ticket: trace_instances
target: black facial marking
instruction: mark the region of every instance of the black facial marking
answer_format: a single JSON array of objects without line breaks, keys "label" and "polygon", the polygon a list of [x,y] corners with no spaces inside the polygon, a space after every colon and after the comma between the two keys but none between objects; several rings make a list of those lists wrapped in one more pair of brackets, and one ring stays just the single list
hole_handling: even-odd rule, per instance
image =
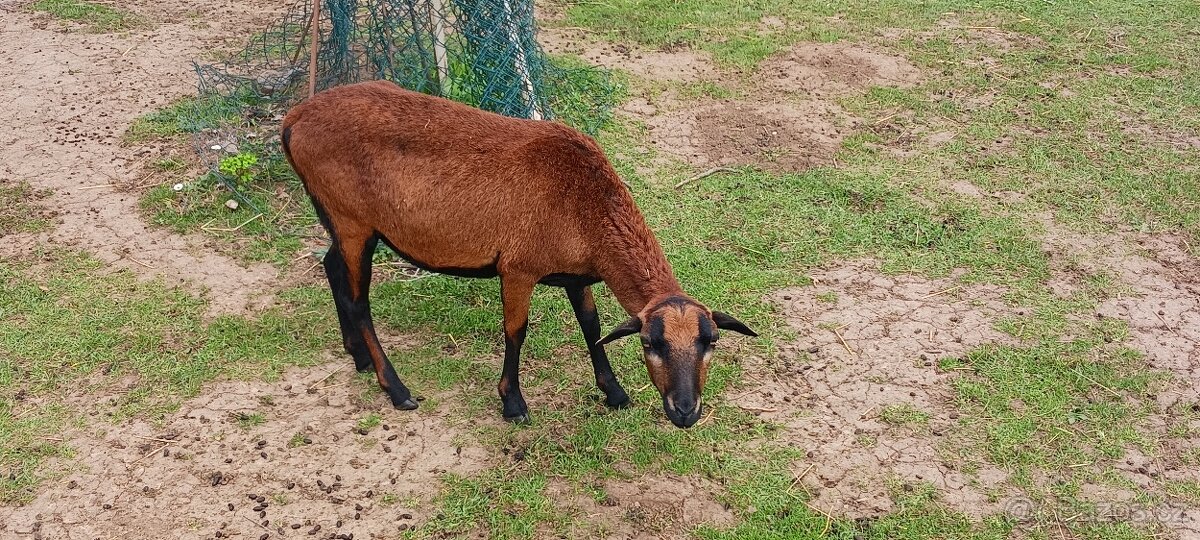
[{"label": "black facial marking", "polygon": [[716,341],[717,337],[717,330],[715,325],[710,318],[700,313],[698,325],[699,338],[703,343],[708,344]]},{"label": "black facial marking", "polygon": [[648,344],[652,350],[656,352],[663,361],[667,361],[670,353],[670,345],[665,336],[665,323],[662,316],[658,315],[654,315],[649,319],[648,340]]}]

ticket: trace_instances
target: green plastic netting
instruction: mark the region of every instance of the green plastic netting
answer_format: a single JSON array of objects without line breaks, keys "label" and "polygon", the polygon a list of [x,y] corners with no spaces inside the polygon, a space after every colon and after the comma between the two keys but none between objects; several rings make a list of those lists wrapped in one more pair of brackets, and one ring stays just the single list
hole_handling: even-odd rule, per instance
[{"label": "green plastic netting", "polygon": [[[444,97],[509,116],[562,120],[593,135],[610,120],[617,90],[607,73],[590,67],[550,58],[538,47],[532,0],[325,0],[321,2],[316,81],[317,91],[357,81],[386,79],[413,90]],[[291,5],[279,21],[249,39],[247,47],[222,62],[196,65],[200,95],[180,119],[180,128],[189,133],[210,174],[252,207],[254,203],[239,193],[243,185],[232,157],[254,147],[259,162],[278,160],[278,151],[265,127],[276,124],[289,107],[307,96],[313,2],[301,1]]]}]

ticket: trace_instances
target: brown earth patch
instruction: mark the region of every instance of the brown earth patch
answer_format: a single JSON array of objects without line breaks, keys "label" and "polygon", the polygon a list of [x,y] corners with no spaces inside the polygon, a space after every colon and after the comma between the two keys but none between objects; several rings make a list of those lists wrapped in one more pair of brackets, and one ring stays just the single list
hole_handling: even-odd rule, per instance
[{"label": "brown earth patch", "polygon": [[725,506],[712,498],[711,493],[719,490],[712,483],[702,479],[672,475],[650,476],[630,481],[606,480],[602,486],[606,496],[599,502],[591,495],[578,491],[565,482],[553,479],[546,488],[546,494],[562,508],[584,518],[588,530],[572,531],[572,537],[602,538],[608,540],[640,540],[688,538],[691,530],[701,525],[720,527],[732,525],[736,520],[734,514]]},{"label": "brown earth patch", "polygon": [[[741,406],[785,427],[785,441],[810,451],[802,483],[813,495],[812,505],[832,514],[856,517],[880,515],[894,509],[888,485],[931,483],[948,506],[977,517],[1000,510],[985,494],[1004,489],[1005,472],[986,466],[968,475],[940,457],[938,448],[946,443],[947,432],[957,423],[948,383],[952,375],[937,368],[939,358],[958,356],[986,343],[1013,343],[1014,339],[992,328],[993,321],[1014,310],[1002,301],[1003,288],[992,286],[960,286],[953,277],[933,281],[911,276],[884,276],[873,262],[867,261],[814,272],[812,286],[783,290],[771,296],[801,339],[784,347],[781,362],[760,386],[737,399]],[[909,407],[930,415],[927,426],[892,426],[882,420],[881,412],[890,407]]]},{"label": "brown earth patch", "polygon": [[[277,382],[221,382],[186,403],[161,425],[139,420],[112,426],[97,425],[64,435],[77,454],[64,468],[71,473],[41,489],[35,501],[21,508],[0,507],[0,536],[59,538],[118,538],[147,535],[157,538],[211,537],[218,531],[232,538],[257,538],[261,535],[304,537],[319,526],[322,534],[354,534],[356,538],[395,537],[399,531],[430,519],[425,503],[438,493],[442,473],[468,474],[487,467],[488,452],[462,443],[460,435],[436,410],[397,411],[385,406],[358,402],[359,385],[344,368],[344,358],[321,366],[287,371]],[[378,413],[383,421],[364,435],[356,430],[358,421],[369,413]],[[266,417],[261,425],[239,428],[237,416],[258,412]],[[250,495],[264,497],[262,502],[251,500]]]},{"label": "brown earth patch", "polygon": [[834,104],[818,101],[810,101],[802,104],[782,103],[756,105],[743,102],[716,103],[669,113],[646,119],[654,145],[696,167],[725,166],[753,166],[776,172],[798,171],[831,162],[842,141],[859,123]]},{"label": "brown earth patch", "polygon": [[589,43],[582,31],[548,28],[540,30],[537,40],[547,52],[555,54],[576,54],[595,65],[610,69],[623,70],[642,78],[655,81],[693,81],[718,78],[720,74],[707,53],[685,49],[661,50],[650,50],[634,48],[623,44]]},{"label": "brown earth patch", "polygon": [[64,32],[42,28],[37,15],[19,11],[0,11],[0,42],[7,44],[0,56],[0,79],[13,82],[0,87],[0,124],[22,128],[0,134],[0,176],[14,182],[27,181],[36,188],[54,191],[43,203],[61,217],[58,226],[47,234],[10,236],[0,250],[0,256],[20,255],[47,244],[84,249],[108,265],[210,292],[210,314],[236,313],[268,304],[277,272],[265,264],[246,266],[211,251],[205,238],[178,235],[146,225],[140,217],[138,198],[123,189],[146,177],[143,170],[150,155],[121,145],[121,135],[137,116],[162,107],[174,98],[195,93],[195,75],[190,61],[232,41],[243,39],[249,29],[261,28],[281,6],[223,2],[183,6],[148,2],[131,2],[121,7],[162,24],[114,34]]},{"label": "brown earth patch", "polygon": [[751,166],[774,172],[796,172],[832,162],[845,137],[861,127],[863,123],[840,107],[834,99],[876,85],[907,86],[919,80],[919,72],[904,59],[848,44],[802,44],[764,62],[755,78],[756,86],[751,92],[760,98],[755,101],[721,101],[705,100],[697,104],[671,97],[664,102],[634,101],[623,110],[643,119],[650,130],[650,138],[659,149],[696,167],[731,166]]},{"label": "brown earth patch", "polygon": [[1160,126],[1151,121],[1125,116],[1121,116],[1120,121],[1121,132],[1133,138],[1140,139],[1150,143],[1168,146],[1180,151],[1193,151],[1200,150],[1200,135],[1195,135]]},{"label": "brown earth patch", "polygon": [[871,86],[885,86],[908,87],[920,80],[920,71],[904,58],[876,51],[857,45],[842,43],[812,43],[797,45],[785,52],[763,62],[757,75],[765,87],[779,91],[821,97],[839,96],[865,89]]}]

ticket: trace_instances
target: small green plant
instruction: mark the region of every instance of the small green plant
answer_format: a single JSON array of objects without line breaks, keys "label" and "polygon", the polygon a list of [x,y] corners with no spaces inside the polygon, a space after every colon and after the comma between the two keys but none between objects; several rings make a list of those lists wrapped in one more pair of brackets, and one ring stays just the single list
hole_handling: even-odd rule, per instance
[{"label": "small green plant", "polygon": [[271,496],[272,500],[276,505],[281,506],[287,505],[290,502],[285,493],[276,493]]},{"label": "small green plant", "polygon": [[257,173],[258,156],[252,153],[243,152],[228,157],[222,158],[218,168],[221,173],[227,176],[234,178],[239,186],[246,186],[253,182]]},{"label": "small green plant", "polygon": [[880,414],[880,419],[884,422],[891,425],[896,426],[906,425],[916,427],[923,426],[927,424],[931,414],[919,410],[909,403],[903,403],[885,407]]},{"label": "small green plant", "polygon": [[828,291],[823,293],[816,295],[816,299],[821,302],[833,304],[836,304],[838,297],[836,292],[832,291]]},{"label": "small green plant", "polygon": [[381,424],[382,418],[378,413],[371,413],[358,421],[357,427],[360,432],[367,432]]},{"label": "small green plant", "polygon": [[295,448],[311,444],[311,440],[305,433],[301,432],[296,432],[291,438],[288,443],[288,447]]},{"label": "small green plant", "polygon": [[165,172],[177,171],[183,169],[186,165],[183,161],[173,157],[169,157],[163,159],[157,160],[154,165],[157,170]]},{"label": "small green plant", "polygon": [[379,501],[381,505],[388,506],[392,505],[399,501],[399,497],[395,493],[391,492],[384,492],[381,496]]},{"label": "small green plant", "polygon": [[239,412],[235,414],[235,418],[238,425],[241,429],[247,430],[253,427],[261,425],[265,422],[265,414],[256,412],[248,413]]}]

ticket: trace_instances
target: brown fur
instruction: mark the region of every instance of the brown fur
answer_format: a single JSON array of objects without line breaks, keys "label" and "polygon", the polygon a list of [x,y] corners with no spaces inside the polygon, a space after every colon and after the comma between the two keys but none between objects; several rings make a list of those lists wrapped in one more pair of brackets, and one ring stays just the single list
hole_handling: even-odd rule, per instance
[{"label": "brown fur", "polygon": [[376,231],[416,263],[431,269],[494,267],[498,273],[532,283],[555,272],[604,279],[628,313],[637,313],[653,295],[681,290],[663,253],[616,173],[593,140],[564,124],[508,118],[435,97],[408,91],[388,82],[372,82],[340,87],[321,93],[289,111],[282,125],[289,132],[288,149],[293,165],[314,199],[322,204],[338,234],[356,239]]}]

